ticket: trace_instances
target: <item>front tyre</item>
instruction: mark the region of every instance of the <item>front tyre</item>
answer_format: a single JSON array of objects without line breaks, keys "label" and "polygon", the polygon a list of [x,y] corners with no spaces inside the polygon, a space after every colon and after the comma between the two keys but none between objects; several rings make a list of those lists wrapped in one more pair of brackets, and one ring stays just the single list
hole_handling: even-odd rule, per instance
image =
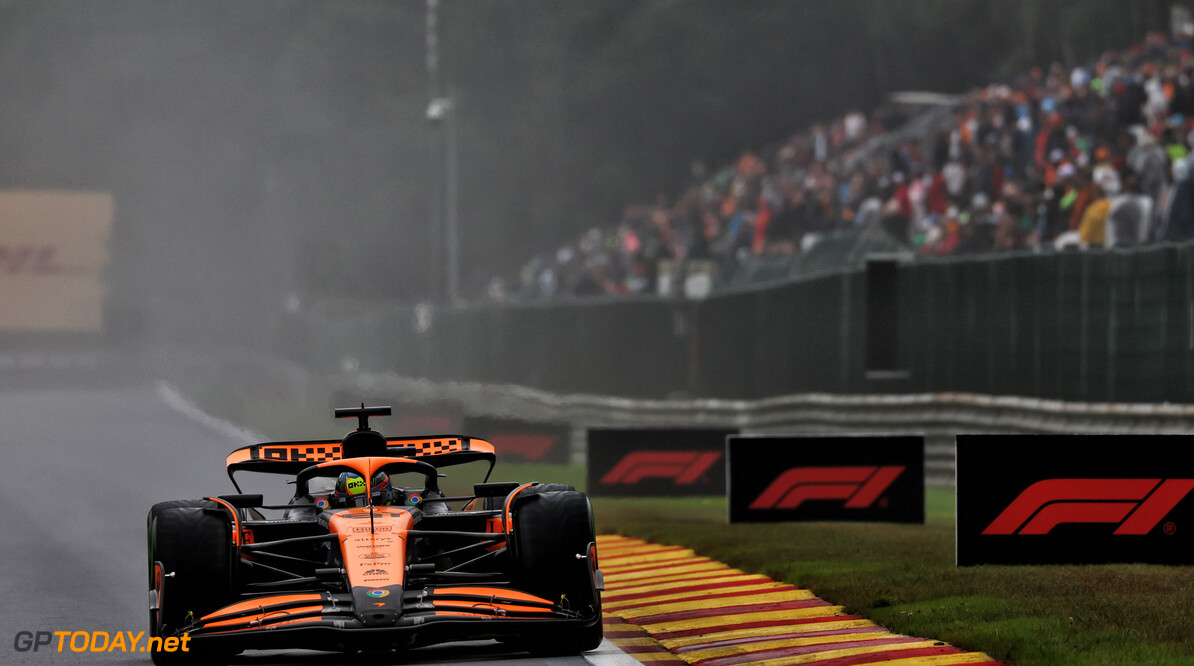
[{"label": "front tyre", "polygon": [[593,578],[595,536],[591,506],[587,496],[574,490],[552,490],[516,498],[516,506],[513,512],[515,576],[523,590],[558,604],[593,620],[589,625],[553,629],[548,636],[538,637],[528,646],[532,653],[550,655],[570,654],[595,649],[602,642],[601,601]]},{"label": "front tyre", "polygon": [[[151,590],[158,586],[157,611],[151,610],[150,636],[164,638],[176,635],[190,622],[229,603],[232,596],[231,576],[233,551],[231,541],[231,526],[224,510],[216,503],[206,500],[185,500],[160,503],[152,508],[148,517],[148,546]],[[189,651],[155,651],[150,654],[156,666],[175,666],[218,663],[228,656],[196,650],[192,640]],[[155,565],[160,565],[160,572],[155,572]]]}]

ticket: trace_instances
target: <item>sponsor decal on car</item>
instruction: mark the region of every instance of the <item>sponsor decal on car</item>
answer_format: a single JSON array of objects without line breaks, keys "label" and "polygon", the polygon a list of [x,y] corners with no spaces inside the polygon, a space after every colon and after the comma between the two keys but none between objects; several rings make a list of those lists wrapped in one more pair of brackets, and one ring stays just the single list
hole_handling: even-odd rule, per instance
[{"label": "sponsor decal on car", "polygon": [[291,445],[283,444],[251,445],[249,449],[250,460],[266,460],[312,462],[324,462],[340,459],[340,444],[314,445],[297,444]]},{"label": "sponsor decal on car", "polygon": [[362,510],[358,512],[349,513],[347,512],[339,514],[340,517],[347,520],[369,520],[372,518],[379,518],[385,516],[393,516],[397,514],[385,507],[374,507],[375,511]]},{"label": "sponsor decal on car", "polygon": [[352,527],[352,532],[355,534],[378,532],[388,532],[392,531],[392,527],[387,525],[378,525],[373,527]]},{"label": "sponsor decal on car", "polygon": [[419,457],[430,456],[467,451],[471,449],[467,440],[462,441],[453,439],[451,440],[430,440],[414,442],[407,442],[406,445],[413,446],[416,450],[414,456]]},{"label": "sponsor decal on car", "polygon": [[389,595],[391,593],[387,590],[383,589],[371,589],[366,593],[370,596],[376,598],[383,598]]}]

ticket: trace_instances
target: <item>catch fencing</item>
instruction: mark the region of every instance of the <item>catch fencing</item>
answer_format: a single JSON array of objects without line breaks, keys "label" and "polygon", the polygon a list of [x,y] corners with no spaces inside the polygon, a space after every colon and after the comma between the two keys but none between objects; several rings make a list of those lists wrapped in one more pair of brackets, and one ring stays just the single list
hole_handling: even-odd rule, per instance
[{"label": "catch fencing", "polygon": [[[1151,403],[1194,403],[1194,246],[1165,244],[1138,249],[1039,254],[1022,253],[891,263],[887,273],[875,273],[875,264],[693,300],[624,297],[538,304],[500,304],[450,308],[315,307],[310,313],[309,335],[296,353],[309,365],[331,369],[343,367],[433,380],[515,385],[561,394],[592,394],[641,399],[687,397],[752,400],[794,394],[878,394],[965,393],[1018,396],[1080,402]],[[873,367],[875,345],[891,344],[886,365]],[[317,359],[305,354],[305,349],[322,350]]]}]

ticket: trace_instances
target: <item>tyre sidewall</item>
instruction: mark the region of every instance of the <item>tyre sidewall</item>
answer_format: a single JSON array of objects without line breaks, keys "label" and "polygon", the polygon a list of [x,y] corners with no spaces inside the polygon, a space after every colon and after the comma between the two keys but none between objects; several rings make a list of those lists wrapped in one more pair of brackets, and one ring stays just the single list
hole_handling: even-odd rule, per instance
[{"label": "tyre sidewall", "polygon": [[151,581],[153,562],[161,562],[164,575],[159,603],[159,624],[150,628],[154,636],[175,631],[184,625],[188,612],[197,618],[228,603],[232,595],[232,561],[231,526],[225,511],[215,502],[204,500],[186,500],[155,505],[149,515],[149,554]]},{"label": "tyre sidewall", "polygon": [[599,607],[599,601],[593,586],[587,559],[578,559],[578,555],[587,556],[589,545],[595,541],[591,505],[586,495],[572,490],[549,490],[517,497],[513,513],[516,573],[519,585],[528,592],[557,603],[563,598],[574,611],[590,606]]}]

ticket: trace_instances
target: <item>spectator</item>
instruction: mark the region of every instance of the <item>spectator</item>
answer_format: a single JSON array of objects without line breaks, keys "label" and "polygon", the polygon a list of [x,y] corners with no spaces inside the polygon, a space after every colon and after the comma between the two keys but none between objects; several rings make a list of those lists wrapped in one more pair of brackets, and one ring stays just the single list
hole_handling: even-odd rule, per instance
[{"label": "spectator", "polygon": [[[867,116],[854,110],[757,151],[743,151],[736,161],[716,171],[694,162],[689,190],[671,207],[662,197],[652,205],[629,205],[616,232],[590,232],[549,260],[535,259],[524,268],[521,280],[508,281],[529,297],[550,298],[560,294],[653,291],[656,265],[661,259],[710,258],[727,273],[750,256],[794,256],[813,247],[821,237],[842,229],[863,231],[881,227],[923,255],[945,255],[1048,247],[1137,245],[1157,240],[1194,239],[1194,189],[1185,166],[1194,140],[1194,72],[1188,41],[1169,43],[1163,35],[1149,35],[1145,45],[1123,53],[1108,52],[1088,64],[1034,68],[1010,85],[992,85],[961,96],[956,108],[911,114],[903,104],[883,105]],[[517,291],[494,282],[494,293]]]},{"label": "spectator", "polygon": [[1025,248],[1026,229],[1022,223],[1023,203],[1019,198],[1007,198],[996,203],[994,208],[995,220],[995,225],[992,248],[995,251],[1013,251]]},{"label": "spectator", "polygon": [[1123,192],[1112,199],[1108,214],[1108,220],[1106,232],[1106,247],[1129,247],[1146,243],[1151,238],[1152,200],[1140,192],[1138,177],[1130,172],[1124,179]]},{"label": "spectator", "polygon": [[1161,233],[1161,240],[1172,241],[1183,241],[1194,237],[1194,183],[1191,182],[1188,161],[1182,160],[1173,164],[1173,173],[1175,182],[1170,195],[1166,215]]},{"label": "spectator", "polygon": [[1160,227],[1160,207],[1168,182],[1169,159],[1164,149],[1160,147],[1155,137],[1143,125],[1134,125],[1129,129],[1135,135],[1136,145],[1127,153],[1126,166],[1139,176],[1140,190],[1154,203],[1150,225],[1155,229]]},{"label": "spectator", "polygon": [[1092,184],[1092,201],[1083,212],[1079,225],[1078,231],[1083,247],[1097,246],[1101,247],[1105,245],[1106,228],[1111,202],[1109,197],[1118,193],[1110,188],[1118,188],[1118,182],[1104,177],[1101,183]]},{"label": "spectator", "polygon": [[1041,228],[1039,242],[1050,242],[1068,230],[1069,210],[1076,196],[1074,185],[1076,170],[1073,166],[1067,163],[1063,163],[1055,170],[1055,177],[1051,185],[1047,186],[1042,195],[1044,210],[1044,222]]},{"label": "spectator", "polygon": [[1092,175],[1088,169],[1082,168],[1076,172],[1071,189],[1073,195],[1068,226],[1069,230],[1079,230],[1086,209],[1096,198],[1098,194],[1097,187],[1093,182]]}]

